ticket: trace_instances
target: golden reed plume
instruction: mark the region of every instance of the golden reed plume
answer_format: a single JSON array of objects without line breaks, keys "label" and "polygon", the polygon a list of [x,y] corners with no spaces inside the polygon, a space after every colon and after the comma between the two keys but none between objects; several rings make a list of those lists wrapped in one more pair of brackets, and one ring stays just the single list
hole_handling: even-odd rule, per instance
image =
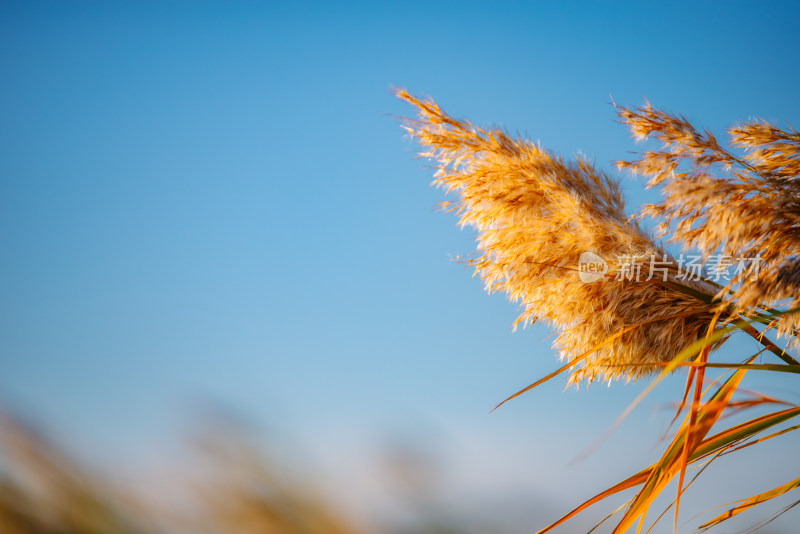
[{"label": "golden reed plume", "polygon": [[[644,207],[641,214],[661,219],[660,232],[670,234],[670,241],[681,244],[686,249],[696,247],[707,257],[726,258],[734,275],[717,296],[730,309],[746,315],[766,306],[800,307],[800,133],[791,128],[785,131],[764,122],[748,122],[728,129],[732,146],[744,150],[742,157],[721,146],[710,132],[698,132],[686,119],[656,110],[649,105],[633,109],[619,108],[619,115],[638,139],[653,137],[665,144],[661,150],[646,152],[638,161],[618,162],[620,166],[650,177],[649,187],[661,186],[663,202]],[[790,345],[796,347],[800,339],[795,333],[800,326],[800,315],[792,313],[781,316],[774,325],[778,334],[790,338]],[[735,268],[742,260],[759,258],[758,273]]]},{"label": "golden reed plume", "polygon": [[[759,121],[729,129],[733,146],[746,150],[742,157],[722,148],[711,133],[697,131],[686,119],[653,109],[649,104],[640,108],[617,107],[618,115],[638,139],[653,137],[665,144],[661,150],[645,152],[638,160],[618,163],[623,168],[650,176],[649,187],[661,186],[663,201],[642,208],[636,218],[626,216],[618,183],[579,157],[568,162],[525,139],[515,139],[499,129],[482,129],[447,115],[431,100],[421,100],[400,89],[395,94],[418,109],[418,119],[404,119],[406,129],[424,148],[420,155],[438,163],[435,183],[457,199],[443,205],[460,216],[460,224],[473,226],[478,232],[478,254],[469,261],[490,291],[503,291],[523,308],[516,325],[543,319],[560,332],[554,344],[567,365],[508,398],[524,393],[569,368],[571,383],[621,377],[631,380],[656,371],[660,373],[634,404],[672,370],[688,366],[686,388],[675,418],[688,408],[683,422],[658,462],[593,497],[539,532],[547,533],[591,505],[626,489],[640,487],[634,498],[616,511],[623,513],[613,534],[626,532],[638,522],[640,530],[651,506],[673,478],[678,478],[674,526],[675,531],[687,467],[800,428],[796,425],[757,439],[758,434],[800,415],[800,406],[757,394],[743,400],[733,400],[746,370],[800,374],[800,363],[764,335],[771,329],[799,344],[800,272],[800,135],[793,129],[785,131]],[[658,230],[687,251],[697,248],[710,266],[696,265],[689,277],[683,251],[678,259],[668,256],[635,221],[643,216],[654,216],[662,222]],[[709,362],[709,353],[738,329],[753,337],[764,347],[742,363]],[[700,526],[706,530],[745,510],[800,487],[800,478],[749,498]],[[783,408],[713,434],[712,430],[724,413],[777,404]],[[733,370],[729,376],[705,393],[705,369],[711,367]],[[783,364],[753,364],[763,351],[771,351]],[[599,269],[582,269],[587,253]],[[727,285],[716,283],[724,272]],[[638,269],[649,267],[646,278]],[[766,326],[760,332],[752,323]]]},{"label": "golden reed plume", "polygon": [[[563,361],[575,362],[569,381],[619,378],[632,379],[659,369],[654,364],[670,361],[684,348],[706,334],[716,309],[709,301],[716,290],[701,282],[677,282],[678,266],[625,212],[623,199],[618,183],[580,157],[567,161],[524,139],[513,138],[500,129],[483,129],[445,114],[434,101],[416,98],[403,89],[395,94],[418,109],[418,119],[402,119],[406,129],[424,149],[420,154],[438,164],[434,183],[456,198],[441,205],[459,216],[459,224],[471,226],[478,232],[478,255],[467,260],[484,282],[488,292],[502,291],[523,308],[514,326],[543,320],[559,331],[554,345]],[[582,253],[591,252],[611,266],[601,280],[586,284],[578,271]],[[648,280],[645,272],[614,277],[614,272],[623,273],[626,262],[645,264],[652,261],[658,263],[663,272]]]}]

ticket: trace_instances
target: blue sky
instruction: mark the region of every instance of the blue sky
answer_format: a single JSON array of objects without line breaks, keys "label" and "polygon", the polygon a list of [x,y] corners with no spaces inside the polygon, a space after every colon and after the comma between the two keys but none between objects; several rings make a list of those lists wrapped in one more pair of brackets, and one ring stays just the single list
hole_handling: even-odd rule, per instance
[{"label": "blue sky", "polygon": [[[424,432],[440,425],[502,443],[507,435],[535,447],[542,424],[556,437],[591,440],[602,432],[640,389],[639,385],[561,393],[563,383],[552,384],[488,416],[497,401],[556,367],[544,326],[511,334],[515,306],[483,293],[479,282],[450,258],[474,250],[473,234],[455,229],[453,217],[432,209],[442,199],[392,115],[412,112],[388,93],[393,85],[430,95],[454,115],[520,132],[563,154],[584,153],[605,169],[637,147],[614,118],[610,101],[638,106],[645,99],[721,134],[726,124],[754,117],[800,124],[797,7],[790,2],[662,3],[405,3],[392,4],[121,2],[3,2],[0,13],[0,400],[8,406],[31,414],[82,450],[137,451],[175,430],[189,406],[210,400],[306,443],[349,443],[350,436]],[[651,197],[634,179],[622,177],[631,207]],[[646,409],[635,424],[650,425],[650,454],[659,424]],[[583,448],[576,443],[555,459],[563,465]],[[659,399],[670,400],[680,386],[676,380]]]}]

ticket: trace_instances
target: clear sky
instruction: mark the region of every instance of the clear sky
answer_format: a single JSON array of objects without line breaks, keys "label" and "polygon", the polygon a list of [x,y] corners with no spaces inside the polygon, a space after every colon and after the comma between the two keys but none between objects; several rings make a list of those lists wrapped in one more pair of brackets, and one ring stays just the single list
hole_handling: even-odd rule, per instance
[{"label": "clear sky", "polygon": [[[641,386],[562,393],[560,381],[487,415],[494,403],[556,367],[546,328],[538,326],[512,335],[509,329],[517,310],[500,296],[486,296],[470,273],[449,259],[474,250],[473,234],[455,228],[453,218],[432,208],[442,198],[392,115],[412,112],[387,92],[394,85],[432,96],[453,115],[522,132],[566,156],[580,151],[614,174],[613,160],[627,157],[636,146],[615,119],[609,101],[638,106],[646,99],[721,134],[731,122],[755,117],[800,124],[797,4],[786,2],[507,3],[439,2],[366,3],[2,2],[0,12],[0,403],[31,414],[77,447],[104,453],[139,449],[178,426],[188,406],[210,399],[317,449],[347,450],[349,442],[399,433],[434,435],[440,426],[457,429],[461,445],[482,442],[497,455],[525,460],[525,451],[543,447],[542,428],[554,443],[571,442],[547,468],[568,478],[566,463],[584,447],[569,440],[590,440],[601,434]],[[646,453],[653,455],[659,426],[646,407],[639,422],[650,427]],[[638,182],[623,176],[631,207],[649,197]],[[542,466],[532,461],[505,469],[528,481]],[[448,442],[441,446],[449,457],[475,450]],[[672,399],[679,386],[676,381],[660,400]],[[605,464],[605,448],[588,461]],[[497,448],[512,442],[516,456]]]}]

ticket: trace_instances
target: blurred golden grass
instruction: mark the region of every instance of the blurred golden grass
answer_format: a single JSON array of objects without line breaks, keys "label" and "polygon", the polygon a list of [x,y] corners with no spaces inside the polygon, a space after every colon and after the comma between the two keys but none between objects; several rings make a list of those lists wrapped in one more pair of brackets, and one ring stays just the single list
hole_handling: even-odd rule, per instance
[{"label": "blurred golden grass", "polygon": [[138,513],[141,504],[130,495],[80,468],[56,447],[31,428],[5,415],[0,421],[1,454],[4,469],[0,473],[0,531],[4,534],[47,534],[76,533],[87,534],[116,533],[135,534],[147,532],[147,523]]},{"label": "blurred golden grass", "polygon": [[[621,491],[639,486],[612,532],[641,531],[650,506],[671,480],[678,479],[673,530],[677,530],[678,513],[688,465],[699,463],[706,465],[721,455],[789,433],[798,427],[787,427],[760,438],[759,434],[800,414],[798,406],[761,395],[733,398],[746,371],[800,373],[798,361],[766,336],[772,330],[793,349],[799,345],[800,271],[800,134],[761,122],[748,122],[730,129],[732,148],[723,148],[709,131],[699,132],[684,118],[656,110],[648,104],[638,109],[615,106],[619,117],[639,140],[654,138],[663,142],[663,148],[646,152],[637,160],[618,163],[619,167],[650,176],[649,187],[661,187],[663,202],[643,207],[635,216],[627,216],[618,183],[580,157],[567,161],[528,140],[511,137],[503,130],[480,128],[446,114],[432,99],[420,99],[401,89],[394,94],[417,109],[417,118],[401,118],[406,131],[423,147],[419,154],[436,162],[435,183],[456,199],[441,206],[459,216],[459,224],[472,226],[478,233],[477,255],[467,259],[489,292],[502,291],[523,309],[515,325],[543,320],[558,331],[555,346],[566,365],[503,401],[519,395],[565,371],[570,371],[569,382],[656,377],[625,413],[623,417],[667,374],[681,367],[688,367],[686,388],[674,418],[688,412],[659,461],[595,497],[540,532],[549,531],[592,504]],[[661,233],[688,252],[697,247],[705,259],[717,258],[717,265],[755,260],[759,269],[737,269],[725,287],[702,274],[697,281],[680,276],[682,263],[668,254],[636,222],[647,215],[658,220]],[[608,276],[596,283],[584,283],[576,269],[583,252],[591,252],[608,261],[610,272],[624,273],[631,264],[659,261],[662,277]],[[709,355],[735,333],[744,333],[756,339],[764,348],[744,362],[709,362]],[[797,479],[752,497],[700,526],[706,530],[737,514],[800,486]],[[723,415],[776,405],[779,409],[711,434]],[[732,369],[719,386],[706,386],[706,368]],[[753,363],[765,350],[780,358],[776,363]],[[745,149],[745,154],[735,155],[733,148]]]},{"label": "blurred golden grass", "polygon": [[[192,434],[190,444],[181,449],[180,475],[172,472],[165,487],[164,472],[153,473],[133,482],[114,481],[97,470],[75,460],[34,428],[12,417],[0,417],[0,534],[364,534],[369,531],[399,534],[466,534],[480,531],[454,514],[438,511],[431,501],[422,509],[419,503],[411,503],[410,519],[401,524],[391,518],[371,518],[353,517],[341,510],[341,502],[332,496],[322,494],[312,481],[291,472],[306,460],[294,452],[283,463],[268,454],[237,425],[217,417],[203,419],[200,431]],[[121,464],[127,460],[120,456],[112,459]],[[414,498],[425,499],[424,491]],[[406,471],[414,466],[402,465]]]}]

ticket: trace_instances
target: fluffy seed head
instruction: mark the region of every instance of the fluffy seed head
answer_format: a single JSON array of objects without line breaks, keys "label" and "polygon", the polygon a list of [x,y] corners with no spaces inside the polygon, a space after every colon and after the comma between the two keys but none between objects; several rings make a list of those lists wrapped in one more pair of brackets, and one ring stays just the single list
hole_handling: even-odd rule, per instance
[{"label": "fluffy seed head", "polygon": [[[619,378],[633,379],[655,370],[653,364],[670,360],[682,349],[705,333],[713,314],[711,306],[675,288],[671,283],[678,271],[675,261],[658,248],[644,231],[626,215],[619,184],[581,158],[567,161],[527,140],[514,138],[499,129],[483,129],[445,114],[433,100],[421,100],[400,89],[396,95],[417,108],[419,118],[403,120],[407,131],[424,147],[420,155],[438,163],[434,183],[456,199],[441,205],[459,216],[459,224],[471,226],[477,231],[477,255],[468,260],[489,292],[504,291],[511,301],[521,304],[522,311],[514,325],[543,320],[559,331],[554,344],[563,360],[576,361],[569,381]],[[648,281],[644,270],[640,280],[618,279],[614,275],[626,258],[645,262],[655,258],[666,267],[667,283],[659,276]],[[588,250],[606,260],[610,268],[604,278],[594,283],[583,283],[578,271],[580,255]],[[711,294],[707,286],[694,283],[693,289]]]},{"label": "fluffy seed head", "polygon": [[[663,200],[642,210],[640,215],[654,217],[661,221],[660,232],[686,249],[697,248],[707,257],[727,258],[734,267],[729,285],[716,295],[728,309],[746,315],[766,306],[800,307],[800,153],[800,133],[791,128],[783,130],[761,121],[747,122],[729,129],[732,148],[723,148],[710,133],[697,131],[686,119],[658,111],[647,105],[640,108],[618,108],[618,114],[636,138],[654,137],[665,144],[661,150],[646,152],[636,161],[620,162],[620,166],[650,177],[649,186],[660,186]],[[779,335],[788,336],[795,347],[800,342],[800,337],[793,334],[800,326],[800,314],[788,314],[775,322]],[[737,269],[744,263],[748,263],[748,269]],[[734,153],[737,148],[744,154]]]}]

